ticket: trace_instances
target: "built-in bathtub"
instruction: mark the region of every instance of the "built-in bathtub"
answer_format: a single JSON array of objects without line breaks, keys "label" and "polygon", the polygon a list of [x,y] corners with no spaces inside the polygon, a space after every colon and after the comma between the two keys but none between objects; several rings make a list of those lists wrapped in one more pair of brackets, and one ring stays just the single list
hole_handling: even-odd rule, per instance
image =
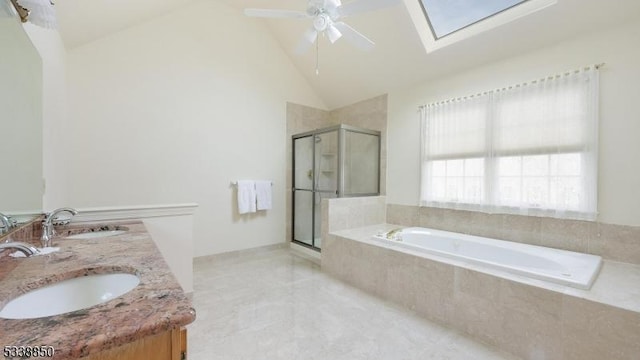
[{"label": "built-in bathtub", "polygon": [[[323,200],[323,211],[321,267],[323,272],[349,285],[414,312],[419,316],[443,325],[481,342],[489,344],[523,359],[561,359],[565,360],[606,359],[637,360],[640,353],[640,305],[637,285],[640,280],[640,266],[621,262],[619,258],[630,258],[634,256],[612,258],[603,254],[602,265],[590,290],[580,289],[535,278],[459,257],[419,249],[408,245],[410,236],[400,243],[373,237],[401,227],[415,226],[420,223],[435,223],[440,220],[435,217],[427,221],[420,210],[396,213],[388,223],[389,214],[385,212],[385,197],[329,199]],[[592,242],[592,238],[576,241],[578,234],[588,234],[572,221],[553,220],[538,227],[539,241],[596,250],[618,243],[609,234]],[[520,227],[507,234],[513,236],[522,232],[522,241],[535,241],[533,234]],[[576,230],[571,243],[565,243],[559,236]],[[555,255],[540,255],[547,260],[556,260],[564,268],[570,268],[564,260],[558,261]],[[633,252],[633,248],[620,245],[618,250]],[[488,252],[494,254],[502,250],[490,248]],[[515,254],[502,256],[513,261]],[[560,233],[557,229],[561,225],[568,227]],[[507,224],[513,219],[509,217],[502,223]],[[517,265],[525,262],[515,259]],[[488,230],[481,227],[477,231]]]},{"label": "built-in bathtub", "polygon": [[520,275],[564,285],[581,289],[589,289],[598,275],[602,261],[602,257],[593,255],[487,238],[426,228],[411,227],[380,233],[372,238],[376,241],[399,247],[497,269]]}]

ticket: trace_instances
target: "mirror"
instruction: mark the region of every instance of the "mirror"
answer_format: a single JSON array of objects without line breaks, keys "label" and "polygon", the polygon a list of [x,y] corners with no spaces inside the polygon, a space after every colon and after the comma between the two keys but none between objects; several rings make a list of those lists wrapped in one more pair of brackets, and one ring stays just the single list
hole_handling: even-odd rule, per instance
[{"label": "mirror", "polygon": [[0,0],[0,212],[8,215],[26,213],[36,213],[41,211],[44,186],[43,178],[42,147],[42,62],[38,52],[27,35],[14,9],[9,0]]}]

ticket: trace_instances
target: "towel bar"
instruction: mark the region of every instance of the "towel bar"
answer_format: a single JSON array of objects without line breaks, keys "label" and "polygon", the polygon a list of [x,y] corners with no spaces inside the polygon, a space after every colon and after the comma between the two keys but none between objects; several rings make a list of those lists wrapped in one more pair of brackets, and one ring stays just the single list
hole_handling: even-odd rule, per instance
[{"label": "towel bar", "polygon": [[[230,184],[230,186],[237,186],[237,181],[231,181]],[[272,187],[273,186],[273,182],[271,182]]]}]

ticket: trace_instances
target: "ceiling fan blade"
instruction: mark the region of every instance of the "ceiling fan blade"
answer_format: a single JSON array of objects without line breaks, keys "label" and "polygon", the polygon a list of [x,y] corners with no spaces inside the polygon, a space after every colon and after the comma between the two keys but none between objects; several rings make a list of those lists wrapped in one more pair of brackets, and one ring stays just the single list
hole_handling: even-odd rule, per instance
[{"label": "ceiling fan blade", "polygon": [[357,0],[344,4],[338,7],[338,12],[341,17],[348,16],[371,11],[377,10],[383,8],[392,6],[398,4],[401,0]]},{"label": "ceiling fan blade", "polygon": [[308,17],[307,13],[299,11],[288,10],[270,9],[262,9],[248,8],[244,10],[244,15],[252,17],[275,18],[306,18]]},{"label": "ceiling fan blade", "polygon": [[335,43],[341,36],[342,38],[342,33],[336,28],[334,24],[330,23],[329,23],[326,28],[325,32],[331,43]]},{"label": "ceiling fan blade", "polygon": [[341,6],[341,1],[339,0],[325,0],[325,8],[326,8],[331,11],[335,10],[336,9]]},{"label": "ceiling fan blade", "polygon": [[357,47],[364,50],[372,50],[376,44],[374,42],[345,23],[343,22],[337,22],[333,24],[342,34],[347,40]]},{"label": "ceiling fan blade", "polygon": [[299,54],[303,54],[304,53],[314,44],[317,39],[318,35],[318,33],[313,26],[307,30],[304,34],[303,37],[300,42],[297,46],[295,50],[295,53]]}]

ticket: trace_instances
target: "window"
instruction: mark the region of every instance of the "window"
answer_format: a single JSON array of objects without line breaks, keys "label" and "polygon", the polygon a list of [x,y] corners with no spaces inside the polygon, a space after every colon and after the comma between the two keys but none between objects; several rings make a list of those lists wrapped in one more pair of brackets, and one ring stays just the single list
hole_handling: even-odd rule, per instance
[{"label": "window", "polygon": [[598,83],[597,68],[588,68],[583,70],[469,97],[444,102],[422,107],[423,137],[421,205],[428,206],[582,219],[594,219],[596,214],[597,172],[597,102]]},{"label": "window", "polygon": [[559,0],[403,0],[413,23],[420,37],[425,51],[429,53],[484,32],[504,25],[554,5]]},{"label": "window", "polygon": [[500,0],[488,1],[466,0],[420,0],[425,15],[429,21],[430,27],[436,39],[443,37],[477,22],[492,16],[526,1],[527,0]]}]

